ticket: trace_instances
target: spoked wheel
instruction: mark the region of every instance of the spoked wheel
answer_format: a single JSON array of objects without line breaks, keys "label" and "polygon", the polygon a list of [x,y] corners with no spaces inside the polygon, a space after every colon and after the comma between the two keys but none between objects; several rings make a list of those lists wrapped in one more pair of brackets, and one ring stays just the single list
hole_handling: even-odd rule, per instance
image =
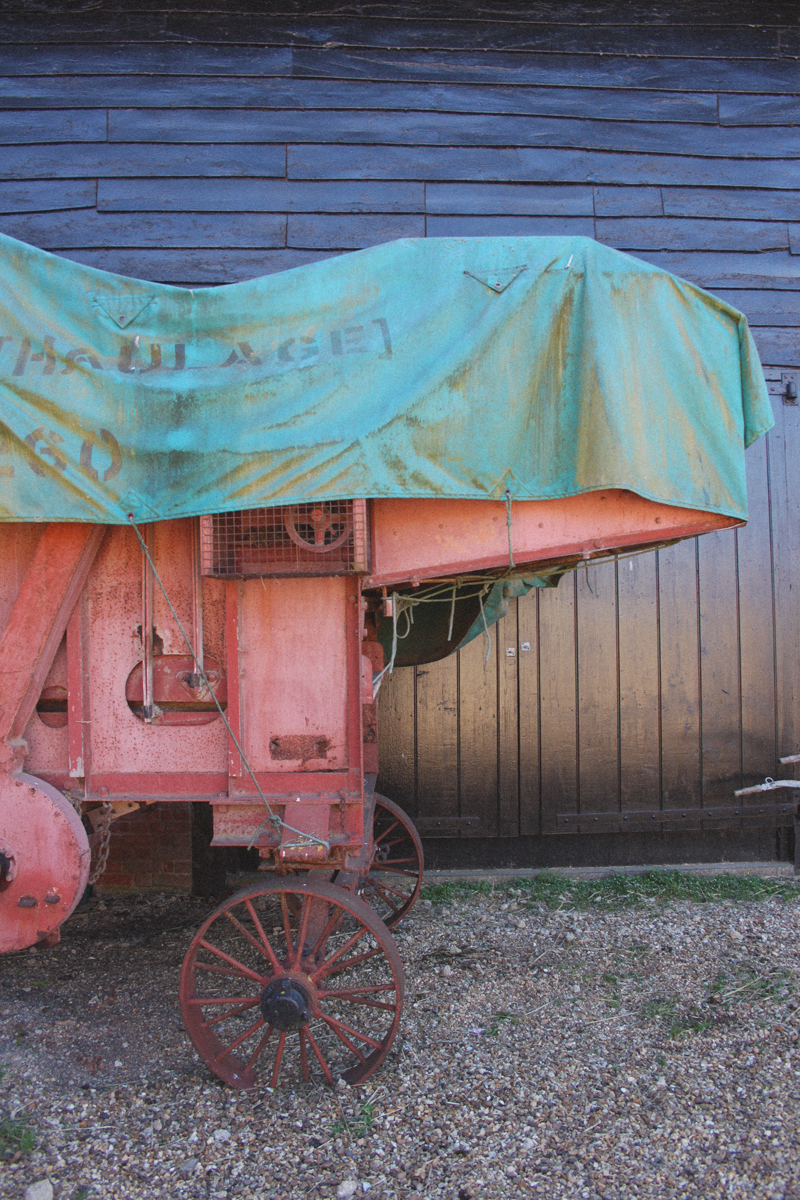
[{"label": "spoked wheel", "polygon": [[210,915],[193,940],[183,964],[180,991],[181,1014],[196,1049],[211,1070],[233,1087],[277,1086],[279,1078],[310,1081],[316,1074],[332,1084],[339,1075],[352,1085],[363,1083],[386,1058],[400,1023],[405,979],[397,948],[385,925],[362,899],[330,883],[279,879],[247,888],[230,897]]},{"label": "spoked wheel", "polygon": [[395,926],[410,910],[418,898],[422,882],[424,863],[422,844],[416,829],[410,819],[399,806],[386,797],[376,794],[373,825],[374,853],[367,877],[359,890],[361,895],[389,928]]}]

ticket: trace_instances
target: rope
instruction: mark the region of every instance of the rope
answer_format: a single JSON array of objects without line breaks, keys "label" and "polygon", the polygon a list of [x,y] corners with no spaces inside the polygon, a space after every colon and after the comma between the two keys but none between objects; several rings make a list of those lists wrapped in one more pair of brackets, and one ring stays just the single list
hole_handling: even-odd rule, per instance
[{"label": "rope", "polygon": [[507,522],[508,543],[509,555],[509,570],[515,570],[515,565],[513,557],[512,540],[512,524],[511,509],[512,499],[510,489],[507,487],[505,491],[505,498]]},{"label": "rope", "polygon": [[288,824],[274,812],[261,788],[238,739],[234,733],[192,645],[182,625],[175,609],[156,568],[145,542],[135,522],[133,514],[128,513],[128,520],[135,533],[140,546],[158,584],[177,627],[191,655],[203,684],[210,694],[228,732],[254,785],[269,815],[255,831],[247,848],[251,849],[261,831],[270,822],[276,830],[286,829],[305,839],[303,843],[291,843],[293,847],[297,845],[322,845],[329,855],[331,843],[320,837],[312,836]]}]

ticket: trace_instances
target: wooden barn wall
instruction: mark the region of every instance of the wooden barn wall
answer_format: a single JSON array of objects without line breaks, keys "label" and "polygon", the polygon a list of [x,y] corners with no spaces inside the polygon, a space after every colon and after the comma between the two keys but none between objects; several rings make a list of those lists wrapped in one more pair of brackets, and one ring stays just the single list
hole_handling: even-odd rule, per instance
[{"label": "wooden barn wall", "polygon": [[[706,287],[748,314],[771,382],[777,427],[748,454],[752,515],[749,527],[580,573],[518,602],[492,636],[444,663],[396,672],[381,694],[382,786],[437,834],[441,861],[494,839],[525,846],[531,862],[598,856],[692,856],[697,834],[628,839],[551,837],[559,814],[634,811],[725,804],[736,786],[778,773],[777,756],[800,749],[797,699],[799,409],[782,401],[782,375],[800,367],[800,22],[795,3],[511,3],[297,4],[218,3],[201,12],[185,4],[54,3],[4,4],[0,24],[0,230],[76,261],[142,278],[198,286],[234,282],[400,237],[581,234],[627,251]],[[704,852],[766,855],[783,852],[773,829],[705,837]]]}]

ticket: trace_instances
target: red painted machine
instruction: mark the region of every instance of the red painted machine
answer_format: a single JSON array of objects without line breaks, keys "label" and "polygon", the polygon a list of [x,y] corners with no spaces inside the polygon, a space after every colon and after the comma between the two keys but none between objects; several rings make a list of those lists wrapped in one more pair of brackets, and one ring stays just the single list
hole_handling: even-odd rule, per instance
[{"label": "red painted machine", "polygon": [[[59,928],[77,905],[90,877],[90,834],[107,830],[111,819],[156,801],[206,801],[214,807],[214,845],[258,847],[265,881],[229,898],[207,919],[189,948],[183,968],[179,1001],[190,1037],[210,1069],[234,1087],[275,1084],[284,1073],[363,1082],[386,1057],[400,1022],[404,971],[390,930],[415,903],[422,878],[422,845],[407,815],[374,790],[378,760],[375,692],[399,609],[434,585],[442,592],[466,576],[485,589],[526,565],[536,574],[741,523],[730,518],[658,504],[624,491],[608,490],[556,501],[515,501],[511,517],[502,501],[356,500],[261,509],[126,528],[81,524],[0,524],[0,952],[57,942]],[[454,648],[451,618],[447,641],[432,657]]]}]

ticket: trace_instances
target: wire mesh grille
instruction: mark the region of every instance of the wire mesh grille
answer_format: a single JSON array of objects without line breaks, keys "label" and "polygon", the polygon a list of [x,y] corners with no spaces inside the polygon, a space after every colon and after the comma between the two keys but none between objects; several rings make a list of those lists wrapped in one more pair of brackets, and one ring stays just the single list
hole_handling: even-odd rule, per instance
[{"label": "wire mesh grille", "polygon": [[368,571],[367,553],[368,547],[366,500],[341,500],[252,509],[201,517],[202,570],[204,575],[222,578],[240,578],[269,576],[338,575]]}]

